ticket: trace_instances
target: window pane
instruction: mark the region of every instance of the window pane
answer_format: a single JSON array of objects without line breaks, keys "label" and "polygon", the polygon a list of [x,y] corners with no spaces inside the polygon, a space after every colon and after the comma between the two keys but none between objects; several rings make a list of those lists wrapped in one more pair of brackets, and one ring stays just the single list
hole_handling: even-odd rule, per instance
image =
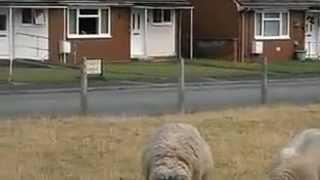
[{"label": "window pane", "polygon": [[265,13],[265,18],[280,18],[280,13]]},{"label": "window pane", "polygon": [[257,13],[256,16],[256,35],[261,36],[262,34],[262,14],[261,13]]},{"label": "window pane", "polygon": [[76,25],[77,27],[77,11],[73,9],[74,10],[69,10],[69,33],[72,34],[77,34],[76,29],[77,29]]},{"label": "window pane", "polygon": [[101,13],[101,33],[104,34],[108,34],[109,28],[108,29],[109,23],[108,24],[109,19],[109,15],[108,10],[104,9],[106,10],[102,10]]},{"label": "window pane", "polygon": [[83,15],[98,15],[98,10],[96,9],[80,9],[80,14]]},{"label": "window pane", "polygon": [[265,21],[264,24],[264,36],[280,36],[280,21]]},{"label": "window pane", "polygon": [[288,13],[283,13],[282,16],[282,35],[288,35]]},{"label": "window pane", "polygon": [[171,10],[164,10],[164,22],[171,22]]},{"label": "window pane", "polygon": [[32,9],[22,9],[22,23],[25,24],[32,24]]},{"label": "window pane", "polygon": [[135,29],[136,21],[136,16],[134,12],[132,15],[132,29],[134,30]]},{"label": "window pane", "polygon": [[7,19],[6,15],[0,15],[0,30],[2,31],[6,31],[7,29]]},{"label": "window pane", "polygon": [[98,34],[98,18],[79,18],[79,34],[85,35],[88,34]]},{"label": "window pane", "polygon": [[161,23],[162,21],[162,12],[161,14],[162,11],[158,9],[154,9],[156,10],[153,10],[153,22],[156,23]]}]

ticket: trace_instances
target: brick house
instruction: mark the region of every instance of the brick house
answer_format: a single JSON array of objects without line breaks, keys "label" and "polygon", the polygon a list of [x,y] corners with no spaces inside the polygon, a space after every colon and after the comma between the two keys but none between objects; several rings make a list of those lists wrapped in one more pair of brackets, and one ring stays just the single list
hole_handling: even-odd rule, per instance
[{"label": "brick house", "polygon": [[0,0],[0,60],[28,59],[54,63],[60,63],[77,64],[82,57],[102,58],[106,61],[127,62],[134,58],[141,58],[145,59],[157,57],[166,57],[176,56],[180,47],[178,41],[179,21],[179,14],[183,11],[190,11],[192,8],[186,0],[82,0],[75,1],[64,0]]},{"label": "brick house", "polygon": [[320,0],[217,0],[191,0],[194,10],[194,47],[196,56],[203,57],[227,58],[240,61],[254,57],[253,51],[257,45],[257,41],[263,43],[263,55],[272,60],[286,60],[294,58],[296,50],[306,50],[308,58],[318,58],[320,54],[320,33],[319,29],[320,25]]}]

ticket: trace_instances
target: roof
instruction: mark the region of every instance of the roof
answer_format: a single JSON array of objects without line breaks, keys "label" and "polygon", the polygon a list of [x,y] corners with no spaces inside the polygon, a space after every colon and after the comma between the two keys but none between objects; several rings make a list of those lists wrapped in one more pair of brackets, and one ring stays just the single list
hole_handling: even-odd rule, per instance
[{"label": "roof", "polygon": [[121,5],[125,6],[136,5],[159,6],[190,6],[190,3],[186,0],[0,0],[0,5],[17,5],[26,6],[30,5],[35,6],[33,5],[42,6],[59,6],[78,5]]},{"label": "roof", "polygon": [[241,6],[250,7],[276,7],[281,8],[285,7],[296,8],[305,8],[320,7],[320,0],[236,0]]}]

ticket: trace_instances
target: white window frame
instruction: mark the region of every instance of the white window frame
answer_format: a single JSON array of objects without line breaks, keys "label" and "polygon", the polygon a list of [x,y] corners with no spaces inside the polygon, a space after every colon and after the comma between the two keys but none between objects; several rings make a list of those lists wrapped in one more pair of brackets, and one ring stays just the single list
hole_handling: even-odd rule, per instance
[{"label": "white window frame", "polygon": [[[157,26],[166,26],[171,25],[173,24],[174,12],[172,9],[153,9],[153,11],[152,10],[151,13],[152,18],[151,24]],[[153,13],[155,12],[152,12],[155,10],[160,10],[161,12],[161,22],[154,22],[154,17]],[[169,10],[170,11],[170,15],[171,17],[170,22],[165,22],[164,19],[164,12],[165,10]]]},{"label": "white window frame", "polygon": [[[275,10],[270,10],[266,11],[255,11],[254,18],[254,36],[256,40],[265,40],[290,39],[290,12],[287,10],[281,10],[283,11]],[[278,36],[265,36],[264,33],[264,22],[269,20],[270,21],[279,21],[280,23],[280,35]],[[288,23],[287,26],[288,27],[287,31],[287,35],[283,35],[283,22],[282,18],[284,13],[287,13],[287,18],[288,16],[287,23]],[[257,14],[258,14],[261,13],[261,35],[257,35]],[[279,18],[265,18],[265,14],[267,13],[277,13],[280,15]]]},{"label": "white window frame", "polygon": [[[67,30],[68,38],[72,39],[91,38],[112,38],[111,33],[111,9],[110,7],[106,7],[104,8],[69,8],[68,10],[66,24],[67,22]],[[98,22],[99,22],[98,27],[98,34],[93,34],[87,35],[79,34],[79,17],[95,17],[99,19]],[[76,29],[77,33],[75,34],[70,34],[69,19],[70,14],[70,10],[76,10],[76,19],[77,17],[76,25]],[[101,11],[103,10],[107,10],[108,14],[108,30],[107,28],[108,33],[101,33],[101,22],[102,24]],[[89,9],[98,10],[98,15],[81,15],[80,12],[81,9]]]}]

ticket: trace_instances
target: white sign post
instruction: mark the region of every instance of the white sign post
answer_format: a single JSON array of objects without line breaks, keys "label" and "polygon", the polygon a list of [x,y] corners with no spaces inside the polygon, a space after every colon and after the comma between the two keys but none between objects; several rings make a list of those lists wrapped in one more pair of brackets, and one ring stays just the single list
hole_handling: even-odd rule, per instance
[{"label": "white sign post", "polygon": [[88,76],[89,75],[99,75],[103,74],[102,67],[102,60],[100,59],[89,59],[91,60],[86,60],[85,63]]},{"label": "white sign post", "polygon": [[103,74],[103,63],[101,59],[90,59],[90,60],[85,57],[82,58],[81,67],[81,93],[80,91],[81,97],[81,113],[85,115],[87,114],[88,110],[88,75],[98,75],[102,76]]},{"label": "white sign post", "polygon": [[264,45],[262,41],[253,41],[252,46],[252,54],[256,55],[259,63],[261,64],[261,102],[262,104],[266,104],[267,103],[268,95],[268,61],[267,57],[263,57],[263,52],[264,54],[263,48],[264,50]]}]

